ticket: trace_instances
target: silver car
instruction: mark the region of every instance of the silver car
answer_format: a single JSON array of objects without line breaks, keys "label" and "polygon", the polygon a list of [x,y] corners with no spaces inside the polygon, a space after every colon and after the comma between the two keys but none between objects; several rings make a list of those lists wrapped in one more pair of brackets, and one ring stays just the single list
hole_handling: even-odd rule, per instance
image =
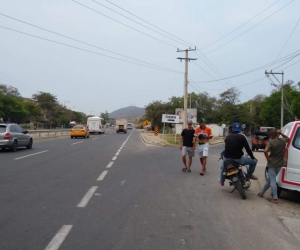
[{"label": "silver car", "polygon": [[10,124],[0,123],[0,148],[3,149],[8,148],[13,152],[17,151],[18,146],[19,147],[26,147],[31,150],[33,144],[33,140],[31,135],[25,130],[23,130],[23,128],[16,124]]}]

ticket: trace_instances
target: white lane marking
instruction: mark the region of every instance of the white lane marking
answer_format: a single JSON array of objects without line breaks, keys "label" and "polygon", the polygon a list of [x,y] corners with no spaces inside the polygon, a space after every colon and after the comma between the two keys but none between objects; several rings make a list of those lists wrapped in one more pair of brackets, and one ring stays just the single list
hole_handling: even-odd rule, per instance
[{"label": "white lane marking", "polygon": [[122,187],[125,183],[125,180],[122,180],[120,184]]},{"label": "white lane marking", "polygon": [[50,150],[46,150],[44,151],[43,151],[32,154],[17,158],[13,159],[15,160],[18,160],[24,158],[36,155],[47,152]]},{"label": "white lane marking", "polygon": [[97,181],[102,181],[105,177],[108,172],[107,170],[106,170],[102,172],[98,178]]},{"label": "white lane marking", "polygon": [[99,186],[92,186],[85,195],[82,199],[77,206],[78,207],[85,207],[89,201],[92,197],[94,193],[98,187]]},{"label": "white lane marking", "polygon": [[110,162],[107,166],[106,168],[111,168],[111,166],[112,166],[114,162]]},{"label": "white lane marking", "polygon": [[63,242],[70,231],[72,229],[73,225],[63,225],[62,227],[57,233],[51,241],[47,246],[45,250],[58,250],[60,246]]},{"label": "white lane marking", "polygon": [[119,155],[120,151],[119,149],[115,155]]},{"label": "white lane marking", "polygon": [[80,142],[73,143],[70,145],[74,145],[77,144],[84,142],[82,141],[78,141]]},{"label": "white lane marking", "polygon": [[113,161],[117,159],[117,156],[114,156],[112,159]]},{"label": "white lane marking", "polygon": [[91,140],[99,139],[98,138],[98,137],[96,137]]}]

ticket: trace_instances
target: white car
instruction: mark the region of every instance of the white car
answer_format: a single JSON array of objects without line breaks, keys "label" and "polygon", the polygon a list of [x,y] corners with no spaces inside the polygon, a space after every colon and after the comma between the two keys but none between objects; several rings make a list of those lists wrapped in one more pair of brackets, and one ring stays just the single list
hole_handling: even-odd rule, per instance
[{"label": "white car", "polygon": [[280,193],[280,189],[293,190],[300,192],[300,121],[296,121],[286,124],[282,129],[282,133],[288,136],[289,140],[286,146],[286,150],[284,156],[284,165],[281,169],[276,178],[277,183],[279,188],[278,189],[278,193]]}]

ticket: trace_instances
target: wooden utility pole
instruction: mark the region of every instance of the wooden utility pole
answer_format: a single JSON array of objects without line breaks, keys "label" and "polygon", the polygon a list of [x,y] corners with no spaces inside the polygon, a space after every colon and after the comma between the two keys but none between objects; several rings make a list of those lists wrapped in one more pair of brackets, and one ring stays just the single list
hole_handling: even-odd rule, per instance
[{"label": "wooden utility pole", "polygon": [[180,61],[185,60],[185,67],[184,84],[184,128],[188,127],[187,126],[187,100],[188,76],[188,62],[192,60],[198,60],[194,58],[188,58],[188,51],[194,51],[196,50],[196,46],[195,49],[191,49],[191,48],[185,50],[181,50],[177,49],[177,52],[181,52],[185,51],[185,58],[178,57],[177,59],[180,59]]}]

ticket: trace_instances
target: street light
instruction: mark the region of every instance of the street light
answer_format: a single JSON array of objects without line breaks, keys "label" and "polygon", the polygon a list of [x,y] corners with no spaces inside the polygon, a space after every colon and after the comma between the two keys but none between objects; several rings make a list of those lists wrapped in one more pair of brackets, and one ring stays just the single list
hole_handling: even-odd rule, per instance
[{"label": "street light", "polygon": [[283,126],[283,117],[284,113],[283,104],[283,93],[284,77],[284,72],[282,71],[281,73],[277,72],[272,72],[272,70],[269,72],[268,73],[266,69],[265,72],[265,74],[268,78],[270,74],[274,75],[275,74],[281,74],[282,76],[281,91],[281,129]]}]

